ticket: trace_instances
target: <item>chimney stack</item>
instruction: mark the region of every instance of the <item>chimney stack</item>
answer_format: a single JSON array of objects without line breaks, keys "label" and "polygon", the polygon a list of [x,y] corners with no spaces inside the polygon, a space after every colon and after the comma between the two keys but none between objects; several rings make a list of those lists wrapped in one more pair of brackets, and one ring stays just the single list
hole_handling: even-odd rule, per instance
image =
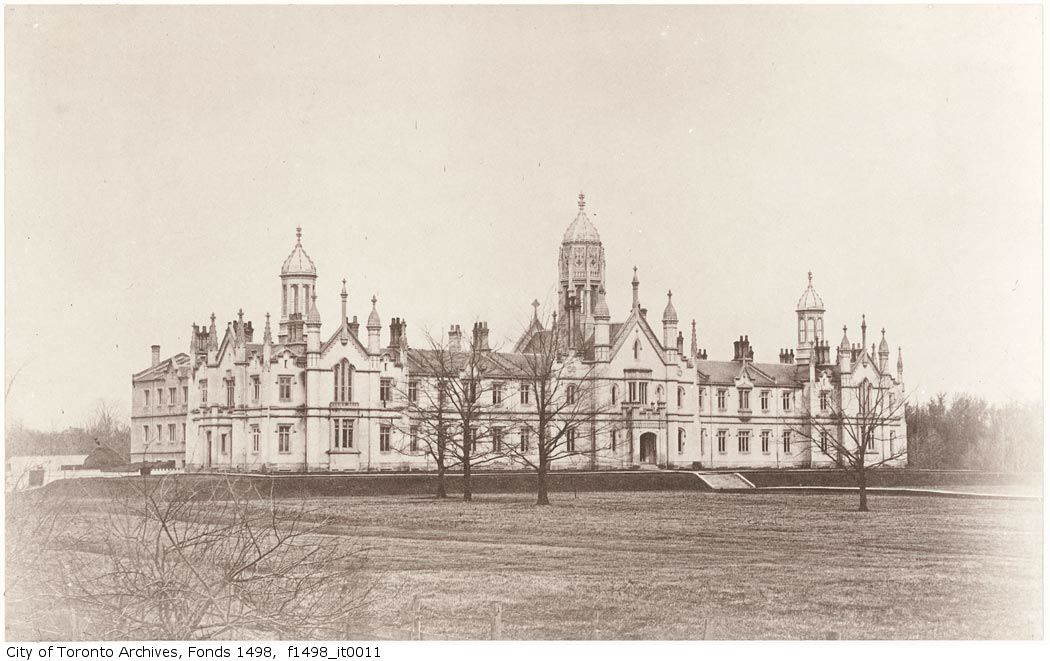
[{"label": "chimney stack", "polygon": [[154,367],[158,365],[160,361],[160,345],[151,345],[151,367]]},{"label": "chimney stack", "polygon": [[462,332],[460,326],[458,324],[450,326],[449,332],[449,351],[458,352],[462,351]]},{"label": "chimney stack", "polygon": [[487,326],[487,322],[475,322],[473,329],[473,348],[479,351],[489,351],[489,330]]}]

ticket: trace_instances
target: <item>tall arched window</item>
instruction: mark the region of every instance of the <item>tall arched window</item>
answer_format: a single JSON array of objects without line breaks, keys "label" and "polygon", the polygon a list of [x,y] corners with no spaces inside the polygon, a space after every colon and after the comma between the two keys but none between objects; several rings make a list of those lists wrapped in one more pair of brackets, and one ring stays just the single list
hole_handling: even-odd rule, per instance
[{"label": "tall arched window", "polygon": [[345,358],[333,368],[334,376],[334,391],[333,400],[339,402],[351,402],[353,395],[353,377],[354,369]]},{"label": "tall arched window", "polygon": [[678,453],[683,454],[685,450],[686,432],[684,428],[678,428]]},{"label": "tall arched window", "polygon": [[684,404],[685,396],[685,387],[678,387],[677,394],[677,404],[678,408],[682,408]]},{"label": "tall arched window", "polygon": [[808,336],[812,341],[816,341],[818,339],[816,335],[816,326],[814,318],[810,318],[808,324]]},{"label": "tall arched window", "polygon": [[614,384],[611,389],[611,404],[614,405],[618,403],[618,386]]},{"label": "tall arched window", "polygon": [[633,349],[634,359],[637,360],[639,359],[641,350],[641,344],[639,340],[636,340]]}]

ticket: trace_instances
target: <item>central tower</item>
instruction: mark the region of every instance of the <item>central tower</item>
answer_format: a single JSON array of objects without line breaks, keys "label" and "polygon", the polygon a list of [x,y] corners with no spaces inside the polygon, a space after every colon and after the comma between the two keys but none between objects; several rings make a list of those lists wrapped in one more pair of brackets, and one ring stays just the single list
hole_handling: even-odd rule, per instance
[{"label": "central tower", "polygon": [[605,263],[604,250],[597,230],[585,211],[585,195],[581,192],[578,197],[578,213],[564,234],[559,256],[559,267],[560,283],[558,312],[560,318],[576,327],[592,325],[599,294],[605,287]]}]

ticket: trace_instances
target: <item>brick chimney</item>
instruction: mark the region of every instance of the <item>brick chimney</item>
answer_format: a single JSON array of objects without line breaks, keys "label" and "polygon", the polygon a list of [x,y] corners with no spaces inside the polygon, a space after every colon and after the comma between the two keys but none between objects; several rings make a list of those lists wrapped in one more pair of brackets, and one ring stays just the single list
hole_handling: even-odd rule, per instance
[{"label": "brick chimney", "polygon": [[158,365],[160,361],[160,345],[151,345],[151,367],[154,367]]},{"label": "brick chimney", "polygon": [[449,347],[450,351],[458,352],[462,351],[462,332],[460,326],[457,324],[450,326],[449,333],[448,332],[449,340]]},{"label": "brick chimney", "polygon": [[486,322],[475,322],[473,329],[473,347],[479,351],[489,351],[489,330]]}]

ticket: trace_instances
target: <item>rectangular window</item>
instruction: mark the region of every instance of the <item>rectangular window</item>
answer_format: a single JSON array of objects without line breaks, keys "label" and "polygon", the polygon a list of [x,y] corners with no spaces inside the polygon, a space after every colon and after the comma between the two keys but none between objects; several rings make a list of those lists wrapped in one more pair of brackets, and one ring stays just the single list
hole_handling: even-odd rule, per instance
[{"label": "rectangular window", "polygon": [[182,423],[182,439],[184,443],[186,439],[186,423]]},{"label": "rectangular window", "polygon": [[519,392],[520,400],[520,404],[530,404],[530,397],[531,387],[529,383],[521,383]]},{"label": "rectangular window", "polygon": [[149,426],[144,424],[143,429],[143,442],[144,446],[149,445]]},{"label": "rectangular window", "polygon": [[144,408],[149,408],[151,403],[151,390],[147,389],[143,391],[143,404]]},{"label": "rectangular window", "polygon": [[519,433],[519,448],[520,452],[524,453],[529,451],[529,428],[522,428]]},{"label": "rectangular window", "polygon": [[750,392],[749,390],[738,390],[738,397],[739,409],[743,411],[750,410],[750,402],[749,398]]},{"label": "rectangular window", "polygon": [[782,394],[782,410],[786,412],[791,410],[791,391],[784,391]]},{"label": "rectangular window", "polygon": [[770,391],[766,390],[762,390],[760,394],[760,398],[761,410],[768,413],[770,406]]},{"label": "rectangular window", "polygon": [[750,431],[746,430],[738,430],[738,451],[741,453],[749,453],[750,449]]},{"label": "rectangular window", "polygon": [[717,406],[720,411],[726,411],[726,401],[727,393],[726,389],[718,389],[717,394]]},{"label": "rectangular window", "polygon": [[819,398],[819,405],[821,411],[827,411],[829,408],[829,392],[821,392]]},{"label": "rectangular window", "polygon": [[503,398],[503,383],[493,383],[491,392],[493,405],[498,405],[502,404]]},{"label": "rectangular window", "polygon": [[290,441],[291,425],[283,424],[278,426],[278,453],[290,453]]},{"label": "rectangular window", "polygon": [[259,402],[261,395],[261,381],[260,376],[256,375],[251,376],[252,394],[252,398],[253,402]]},{"label": "rectangular window", "polygon": [[572,405],[570,404],[575,404],[576,400],[577,392],[577,386],[573,384],[569,384],[566,389],[566,403]]},{"label": "rectangular window", "polygon": [[866,436],[865,449],[869,452],[873,452],[875,449],[875,439],[873,430],[868,430],[865,436]]},{"label": "rectangular window", "polygon": [[353,448],[353,419],[333,419],[333,445],[336,450],[347,450]]},{"label": "rectangular window", "polygon": [[260,446],[260,427],[257,425],[251,425],[252,451],[258,453],[259,452]]},{"label": "rectangular window", "polygon": [[410,443],[410,452],[415,453],[419,452],[419,425],[413,425],[409,427]]},{"label": "rectangular window", "polygon": [[829,440],[828,433],[825,431],[821,431],[820,438],[820,448],[822,452],[826,453],[828,452]]},{"label": "rectangular window", "polygon": [[379,434],[380,444],[380,452],[389,452],[391,448],[391,428],[387,425],[381,425]]},{"label": "rectangular window", "polygon": [[380,384],[380,400],[385,403],[391,401],[391,395],[392,379],[388,378],[382,378]]},{"label": "rectangular window", "polygon": [[503,444],[502,438],[503,436],[503,429],[499,427],[494,427],[492,430],[492,447],[494,452],[498,453],[502,450]]},{"label": "rectangular window", "polygon": [[208,399],[208,385],[206,379],[201,379],[198,384],[200,395],[201,405],[207,405]]},{"label": "rectangular window", "polygon": [[700,432],[700,452],[701,456],[705,453],[706,443],[707,430],[702,428]]},{"label": "rectangular window", "polygon": [[575,445],[576,429],[569,429],[566,433],[566,450],[569,452],[575,452]]},{"label": "rectangular window", "polygon": [[704,402],[704,387],[700,387],[698,390],[698,408],[701,412],[703,410]]},{"label": "rectangular window", "polygon": [[164,392],[162,388],[157,388],[157,406],[161,408],[164,404],[163,396]]},{"label": "rectangular window", "polygon": [[280,401],[285,402],[291,401],[291,396],[292,376],[279,376],[279,397]]},{"label": "rectangular window", "polygon": [[408,386],[408,398],[409,402],[413,403],[417,403],[418,399],[418,382],[415,380],[410,380]]},{"label": "rectangular window", "polygon": [[177,391],[175,387],[171,387],[167,390],[169,391],[169,406],[177,404]]},{"label": "rectangular window", "polygon": [[611,430],[611,450],[615,452],[617,450],[618,438],[618,430]]},{"label": "rectangular window", "polygon": [[227,445],[227,433],[222,433],[220,437],[220,447],[221,453],[226,454],[228,450]]},{"label": "rectangular window", "polygon": [[175,443],[177,440],[177,430],[176,425],[173,423],[168,425],[168,429],[169,435],[168,433],[170,443]]},{"label": "rectangular window", "polygon": [[761,449],[762,453],[769,453],[769,449],[771,432],[767,430],[763,430],[761,433]]},{"label": "rectangular window", "polygon": [[469,453],[477,453],[477,429],[474,427],[469,427],[467,433],[467,445],[469,449]]},{"label": "rectangular window", "polygon": [[718,430],[717,435],[717,446],[718,452],[724,454],[726,450],[728,431],[726,430]]},{"label": "rectangular window", "polygon": [[643,381],[638,383],[639,391],[639,402],[643,404],[648,404],[647,387],[648,383]]},{"label": "rectangular window", "polygon": [[783,452],[786,454],[790,454],[791,450],[791,434],[790,430],[786,430],[782,432]]},{"label": "rectangular window", "polygon": [[188,386],[183,386],[182,392],[183,396],[183,403],[187,405],[189,404],[188,399]]},{"label": "rectangular window", "polygon": [[891,430],[889,433],[889,452],[891,456],[894,454],[895,436],[895,431]]},{"label": "rectangular window", "polygon": [[639,401],[638,396],[638,386],[637,382],[632,381],[628,383],[628,401],[631,403],[636,403]]},{"label": "rectangular window", "polygon": [[162,425],[157,424],[156,427],[156,441],[159,445],[161,443],[163,438],[162,429]]},{"label": "rectangular window", "polygon": [[685,441],[686,433],[684,429],[679,428],[678,433],[678,454],[683,454],[685,450]]},{"label": "rectangular window", "polygon": [[232,408],[234,407],[235,391],[235,381],[232,377],[224,380],[226,393],[226,403],[227,407]]},{"label": "rectangular window", "polygon": [[679,387],[677,391],[677,404],[678,408],[682,408],[684,403],[685,393],[685,388]]}]

